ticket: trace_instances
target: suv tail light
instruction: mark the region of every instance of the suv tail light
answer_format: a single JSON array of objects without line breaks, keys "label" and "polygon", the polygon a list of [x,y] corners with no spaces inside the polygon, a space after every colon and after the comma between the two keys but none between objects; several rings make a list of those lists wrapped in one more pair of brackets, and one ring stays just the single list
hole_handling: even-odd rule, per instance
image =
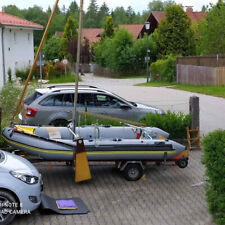
[{"label": "suv tail light", "polygon": [[37,109],[28,107],[27,109],[26,116],[29,117],[35,117],[36,114],[38,110]]}]

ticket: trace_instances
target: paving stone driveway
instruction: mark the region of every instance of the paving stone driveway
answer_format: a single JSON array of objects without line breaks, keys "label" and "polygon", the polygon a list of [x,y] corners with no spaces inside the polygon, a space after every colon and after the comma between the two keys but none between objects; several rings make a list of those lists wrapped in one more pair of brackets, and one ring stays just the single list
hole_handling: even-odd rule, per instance
[{"label": "paving stone driveway", "polygon": [[52,214],[40,214],[39,210],[27,216],[18,216],[13,225],[29,225],[33,224],[38,225],[64,225],[81,224],[85,225],[94,224],[104,225],[135,224],[142,225],[146,224],[153,225],[212,225],[213,223],[207,209],[207,205],[205,201],[204,187],[201,183],[204,179],[204,168],[201,162],[201,151],[192,151],[188,167],[184,169],[172,166],[157,166],[153,164],[149,165],[146,171],[146,177],[136,182],[128,182],[120,175],[112,164],[107,165],[95,165],[91,166],[91,170],[93,178],[90,181],[78,184],[74,184],[74,173],[72,168],[59,163],[53,163],[51,168],[47,163],[39,163],[35,164],[39,170],[43,175],[45,189],[44,192],[49,195],[56,198],[71,197],[80,197],[86,203],[90,210],[90,213],[86,215],[72,215],[64,216]]}]

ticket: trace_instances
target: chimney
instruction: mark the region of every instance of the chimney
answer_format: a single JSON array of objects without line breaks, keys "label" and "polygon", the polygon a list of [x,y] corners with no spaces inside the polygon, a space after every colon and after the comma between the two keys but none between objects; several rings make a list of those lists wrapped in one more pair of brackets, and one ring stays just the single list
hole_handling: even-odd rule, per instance
[{"label": "chimney", "polygon": [[5,13],[4,7],[2,7],[2,13]]},{"label": "chimney", "polygon": [[185,6],[186,8],[186,12],[193,12],[193,6]]}]

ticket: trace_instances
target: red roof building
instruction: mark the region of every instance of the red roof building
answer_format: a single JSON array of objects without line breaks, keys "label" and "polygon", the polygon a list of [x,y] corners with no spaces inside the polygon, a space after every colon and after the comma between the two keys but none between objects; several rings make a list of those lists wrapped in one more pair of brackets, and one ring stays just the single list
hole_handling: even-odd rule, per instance
[{"label": "red roof building", "polygon": [[122,24],[124,25],[119,25],[119,28],[123,28],[127,29],[131,34],[132,32],[133,37],[136,39],[138,38],[143,27],[143,24]]},{"label": "red roof building", "polygon": [[[149,16],[147,20],[151,24],[150,29],[148,33],[149,34],[153,33],[154,31],[158,26],[162,19],[163,20],[165,17],[165,12],[163,11],[153,11]],[[192,8],[190,7],[189,6],[186,10],[187,17],[188,16],[191,20],[193,22],[197,22],[205,20],[206,12],[194,12]],[[145,32],[146,34],[145,26],[143,26],[141,32],[141,33],[142,38]]]},{"label": "red roof building", "polygon": [[82,32],[83,38],[87,39],[90,43],[94,43],[98,42],[101,38],[101,34],[103,33],[104,29],[102,28],[83,28]]},{"label": "red roof building", "polygon": [[3,11],[1,12],[0,13],[0,26],[9,26],[25,28],[30,28],[34,30],[39,30],[43,29],[43,26],[32,22],[15,16],[11,15],[8,14]]}]

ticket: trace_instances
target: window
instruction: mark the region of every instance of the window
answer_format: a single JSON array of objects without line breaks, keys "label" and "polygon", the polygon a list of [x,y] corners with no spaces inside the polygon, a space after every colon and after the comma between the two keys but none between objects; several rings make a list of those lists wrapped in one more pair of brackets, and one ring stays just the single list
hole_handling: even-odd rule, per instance
[{"label": "window", "polygon": [[46,98],[40,102],[40,105],[45,106],[62,106],[63,104],[63,95],[61,94],[59,95],[53,95]]},{"label": "window", "polygon": [[98,94],[96,94],[95,97],[95,104],[96,106],[107,107],[114,108],[118,108],[125,103],[123,103],[123,102],[116,98],[108,95]]},{"label": "window", "polygon": [[29,105],[35,100],[41,96],[42,96],[42,94],[38,92],[34,92],[34,93],[27,97],[24,101],[25,104]]},{"label": "window", "polygon": [[78,99],[77,103],[82,106],[88,105],[86,106],[92,106],[94,105],[94,101],[93,94],[87,93],[81,93],[79,94],[78,92]]},{"label": "window", "polygon": [[73,106],[74,104],[74,95],[72,94],[64,94],[63,101],[63,105],[66,106]]}]

